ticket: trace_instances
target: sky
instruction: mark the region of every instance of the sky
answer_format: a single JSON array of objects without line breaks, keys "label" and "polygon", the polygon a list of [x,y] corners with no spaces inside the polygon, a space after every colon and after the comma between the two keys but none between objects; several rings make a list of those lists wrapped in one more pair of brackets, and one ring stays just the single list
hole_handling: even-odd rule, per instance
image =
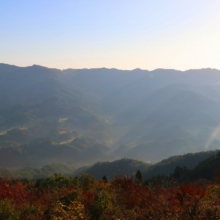
[{"label": "sky", "polygon": [[0,0],[0,62],[20,66],[30,66],[34,64],[61,69],[74,68],[78,69],[85,68],[105,68],[131,69],[139,68],[150,70],[160,68],[184,70],[190,69],[209,68],[220,69],[220,0],[214,0],[93,0],[39,0],[35,1],[25,0]]}]

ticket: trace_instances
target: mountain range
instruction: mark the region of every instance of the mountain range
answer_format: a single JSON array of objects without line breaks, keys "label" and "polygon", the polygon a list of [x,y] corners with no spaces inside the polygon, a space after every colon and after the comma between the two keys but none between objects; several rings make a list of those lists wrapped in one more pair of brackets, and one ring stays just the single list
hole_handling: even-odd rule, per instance
[{"label": "mountain range", "polygon": [[122,158],[129,158],[154,163],[171,156],[209,150],[219,149],[220,141],[220,71],[215,69],[206,69],[182,71],[163,69],[158,69],[151,71],[136,69],[130,71],[104,68],[96,69],[74,69],[58,70],[35,65],[28,67],[19,67],[0,63],[0,167],[15,169],[31,166],[38,168],[53,163],[73,163],[77,166],[88,165],[100,161],[110,161]]}]

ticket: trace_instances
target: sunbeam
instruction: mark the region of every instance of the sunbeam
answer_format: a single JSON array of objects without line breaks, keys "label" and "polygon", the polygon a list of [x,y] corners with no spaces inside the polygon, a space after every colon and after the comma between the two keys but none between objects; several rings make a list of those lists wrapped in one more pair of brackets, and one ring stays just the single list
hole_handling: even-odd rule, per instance
[{"label": "sunbeam", "polygon": [[209,148],[214,140],[219,138],[218,137],[218,136],[220,132],[220,125],[216,127],[212,133],[205,146],[205,149],[209,149]]}]

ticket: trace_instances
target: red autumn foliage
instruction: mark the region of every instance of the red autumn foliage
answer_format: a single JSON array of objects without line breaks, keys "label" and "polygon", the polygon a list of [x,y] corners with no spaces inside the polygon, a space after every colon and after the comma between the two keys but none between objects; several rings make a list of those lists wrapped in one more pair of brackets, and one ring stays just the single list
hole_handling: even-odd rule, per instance
[{"label": "red autumn foliage", "polygon": [[0,180],[0,219],[4,219],[3,216],[8,215],[12,215],[11,219],[27,219],[31,220],[38,219],[91,219],[109,220],[114,219],[134,220],[155,219],[182,219],[186,220],[191,219],[220,219],[220,185],[217,183],[207,183],[202,186],[195,184],[184,184],[167,187],[162,185],[150,186],[145,186],[129,177],[119,177],[110,183],[102,181],[96,181],[86,186],[74,183],[70,181],[68,186],[65,181],[63,188],[59,181],[58,188],[53,181],[53,185],[42,185],[37,188],[33,182],[28,182]]}]

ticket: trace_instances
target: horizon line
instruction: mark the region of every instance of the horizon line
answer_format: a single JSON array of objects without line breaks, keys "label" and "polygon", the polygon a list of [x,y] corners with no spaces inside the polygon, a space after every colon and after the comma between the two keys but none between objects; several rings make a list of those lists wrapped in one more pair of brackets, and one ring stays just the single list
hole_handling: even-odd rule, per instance
[{"label": "horizon line", "polygon": [[133,71],[137,70],[144,71],[152,72],[158,70],[169,70],[181,72],[185,72],[193,70],[206,70],[210,69],[211,70],[215,70],[220,71],[219,69],[215,68],[208,67],[198,68],[193,68],[184,70],[168,68],[159,67],[155,69],[150,70],[146,69],[143,69],[139,67],[132,69],[119,69],[114,67],[108,68],[109,67],[104,67],[86,68],[76,68],[70,67],[63,69],[52,67],[43,66],[38,64],[34,64],[25,66],[20,66],[13,64],[4,63],[0,63],[0,65],[15,66],[13,67],[22,68],[27,68],[34,67],[34,66],[43,68],[59,70],[59,71],[74,70],[96,70],[104,69],[111,70],[128,71]]}]

